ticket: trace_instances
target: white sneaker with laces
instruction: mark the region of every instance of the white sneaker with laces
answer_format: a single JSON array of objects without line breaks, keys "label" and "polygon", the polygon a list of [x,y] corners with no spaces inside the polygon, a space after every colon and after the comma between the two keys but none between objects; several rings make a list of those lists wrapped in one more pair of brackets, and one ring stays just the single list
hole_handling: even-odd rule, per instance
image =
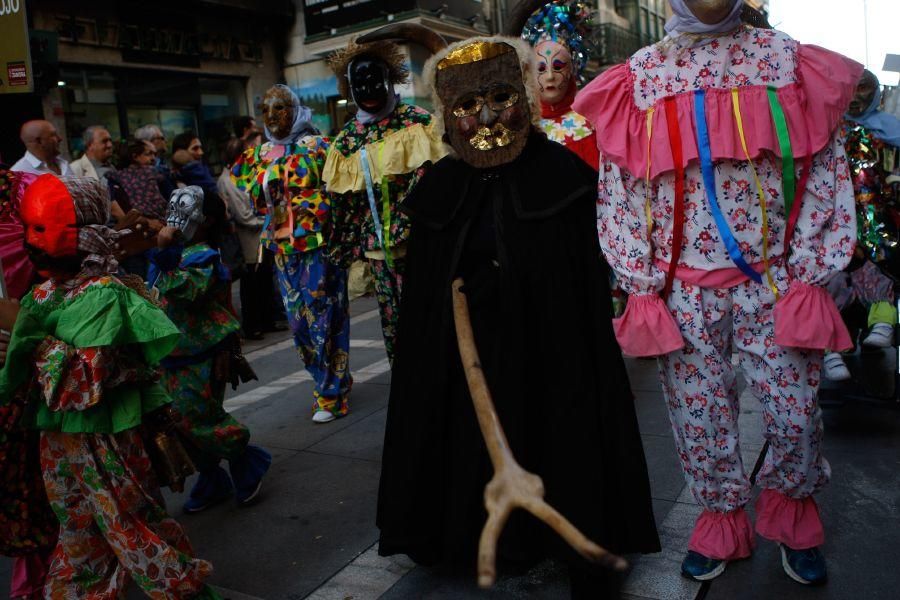
[{"label": "white sneaker with laces", "polygon": [[869,334],[862,342],[865,346],[881,348],[887,348],[893,345],[894,334],[893,327],[887,323],[876,323],[872,328]]},{"label": "white sneaker with laces", "polygon": [[824,374],[826,378],[832,381],[843,381],[851,379],[851,375],[840,353],[830,352],[824,356]]}]

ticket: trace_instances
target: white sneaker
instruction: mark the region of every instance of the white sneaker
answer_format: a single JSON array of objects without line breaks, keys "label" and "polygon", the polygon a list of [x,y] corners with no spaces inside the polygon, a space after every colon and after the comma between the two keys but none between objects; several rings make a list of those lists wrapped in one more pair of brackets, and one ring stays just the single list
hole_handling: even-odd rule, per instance
[{"label": "white sneaker", "polygon": [[894,334],[893,328],[890,324],[884,323],[876,323],[872,328],[869,334],[863,341],[863,345],[880,348],[887,348],[893,346]]},{"label": "white sneaker", "polygon": [[335,415],[332,412],[324,410],[319,410],[314,413],[312,418],[313,422],[320,424],[327,423],[332,421],[336,419]]},{"label": "white sneaker", "polygon": [[826,378],[832,381],[843,381],[851,379],[851,375],[842,357],[839,353],[832,352],[825,354],[824,361],[824,374]]}]

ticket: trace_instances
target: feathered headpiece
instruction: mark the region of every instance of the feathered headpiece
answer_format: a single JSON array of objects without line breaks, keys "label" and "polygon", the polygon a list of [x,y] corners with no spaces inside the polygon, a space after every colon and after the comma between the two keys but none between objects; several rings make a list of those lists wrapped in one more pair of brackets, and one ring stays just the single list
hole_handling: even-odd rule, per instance
[{"label": "feathered headpiece", "polygon": [[508,27],[508,34],[523,37],[532,47],[545,40],[549,40],[565,46],[571,54],[576,75],[580,78],[587,63],[592,46],[591,41],[592,11],[586,3],[575,0],[560,0],[544,4],[545,0],[524,0],[513,10]]}]

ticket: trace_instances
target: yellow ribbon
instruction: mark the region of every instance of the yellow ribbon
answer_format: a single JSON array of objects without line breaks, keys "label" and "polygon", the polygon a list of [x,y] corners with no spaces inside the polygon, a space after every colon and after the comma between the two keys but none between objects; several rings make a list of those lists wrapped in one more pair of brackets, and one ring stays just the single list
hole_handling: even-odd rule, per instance
[{"label": "yellow ribbon", "polygon": [[645,189],[645,215],[647,222],[647,229],[648,239],[650,239],[653,229],[651,186],[650,176],[651,170],[651,147],[653,128],[653,118],[655,107],[651,107],[647,110],[646,117],[647,143],[647,162],[645,178],[646,182]]},{"label": "yellow ribbon", "polygon": [[777,300],[780,296],[778,290],[770,273],[768,255],[769,239],[769,229],[765,193],[754,164],[750,156],[745,136],[739,98],[739,90],[736,88],[732,90],[732,101],[734,114],[743,150],[749,165],[757,188],[762,215],[763,255],[763,263],[768,284],[772,290]]}]

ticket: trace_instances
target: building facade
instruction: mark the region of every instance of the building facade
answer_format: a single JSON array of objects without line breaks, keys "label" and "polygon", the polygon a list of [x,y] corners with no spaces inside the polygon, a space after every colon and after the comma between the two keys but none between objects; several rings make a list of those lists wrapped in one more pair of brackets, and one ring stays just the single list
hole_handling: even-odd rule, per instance
[{"label": "building facade", "polygon": [[[324,0],[296,0],[297,16],[285,59],[285,78],[287,83],[300,97],[302,102],[313,109],[315,123],[321,131],[333,134],[339,130],[355,108],[339,96],[336,78],[327,65],[327,57],[336,50],[345,47],[352,38],[392,22],[410,22],[424,25],[439,33],[451,42],[496,30],[490,12],[485,12],[485,4],[476,0]],[[429,55],[423,48],[411,44],[402,46],[407,55],[411,75],[410,82],[397,90],[403,100],[429,108],[431,103],[421,77],[423,66]]]},{"label": "building facade", "polygon": [[29,22],[35,71],[40,77],[32,102],[39,103],[44,118],[53,121],[65,139],[63,154],[75,159],[82,151],[81,133],[89,125],[99,124],[108,127],[114,139],[125,138],[145,123],[159,123],[168,139],[188,129],[199,133],[211,163],[217,164],[221,145],[231,133],[234,116],[253,114],[264,91],[283,77],[283,59],[294,13],[291,0],[260,2],[249,0],[161,0],[153,2],[98,0],[75,2],[68,0],[43,0],[29,3]]}]

